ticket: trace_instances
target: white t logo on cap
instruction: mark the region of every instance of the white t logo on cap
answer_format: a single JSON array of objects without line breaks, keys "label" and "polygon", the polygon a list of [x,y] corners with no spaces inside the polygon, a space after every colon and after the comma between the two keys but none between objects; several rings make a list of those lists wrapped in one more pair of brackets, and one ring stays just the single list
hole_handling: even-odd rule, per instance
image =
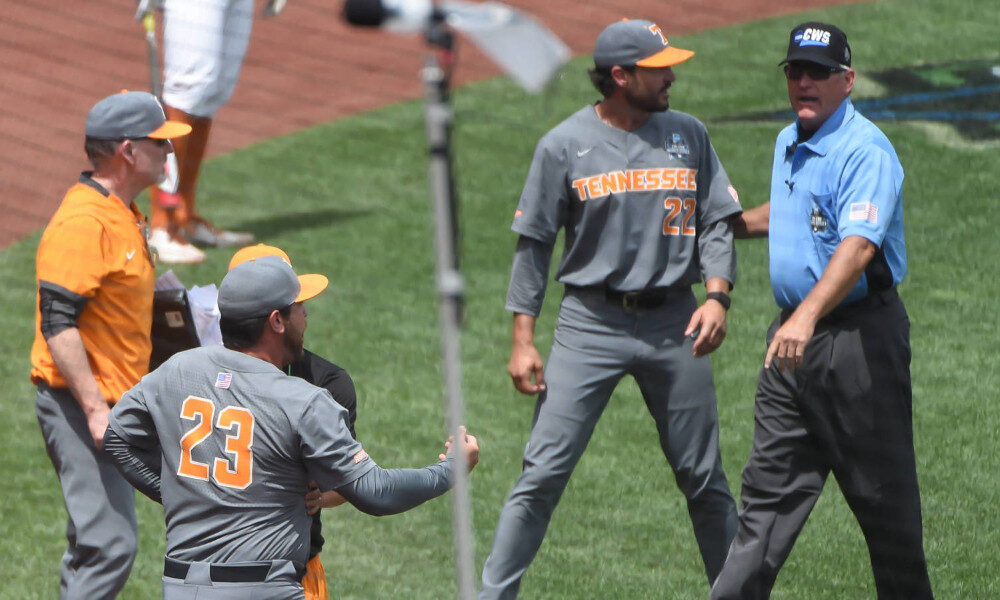
[{"label": "white t logo on cap", "polygon": [[659,36],[661,40],[663,45],[666,46],[670,44],[657,24],[652,24],[646,28],[652,33]]}]

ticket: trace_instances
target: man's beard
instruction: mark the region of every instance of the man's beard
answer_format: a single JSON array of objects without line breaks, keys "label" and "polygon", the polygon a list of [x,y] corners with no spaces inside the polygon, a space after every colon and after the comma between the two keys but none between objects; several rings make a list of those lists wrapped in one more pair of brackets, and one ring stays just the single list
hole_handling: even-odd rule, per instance
[{"label": "man's beard", "polygon": [[293,336],[285,334],[284,339],[284,346],[289,364],[298,361],[304,354],[304,349],[303,336],[300,334],[293,339]]},{"label": "man's beard", "polygon": [[669,99],[660,100],[658,95],[654,97],[636,95],[626,90],[625,97],[628,104],[634,108],[648,113],[661,112],[666,112],[669,108]]}]

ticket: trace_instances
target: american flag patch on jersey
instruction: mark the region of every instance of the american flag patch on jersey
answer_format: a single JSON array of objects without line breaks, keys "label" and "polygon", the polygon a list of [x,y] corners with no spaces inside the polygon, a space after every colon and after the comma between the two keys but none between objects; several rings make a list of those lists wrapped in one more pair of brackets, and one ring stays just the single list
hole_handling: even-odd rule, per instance
[{"label": "american flag patch on jersey", "polygon": [[354,455],[353,460],[354,464],[358,464],[368,458],[367,452],[362,449]]},{"label": "american flag patch on jersey", "polygon": [[877,224],[878,206],[870,202],[860,202],[850,204],[849,220],[854,221],[867,221],[873,224]]},{"label": "american flag patch on jersey", "polygon": [[214,385],[218,388],[227,389],[230,387],[232,380],[232,373],[223,373],[219,372],[217,378]]}]

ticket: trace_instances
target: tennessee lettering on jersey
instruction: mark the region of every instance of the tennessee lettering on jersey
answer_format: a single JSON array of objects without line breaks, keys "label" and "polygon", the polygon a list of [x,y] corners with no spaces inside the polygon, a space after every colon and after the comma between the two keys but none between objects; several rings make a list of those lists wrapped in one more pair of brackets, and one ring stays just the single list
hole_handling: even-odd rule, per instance
[{"label": "tennessee lettering on jersey", "polygon": [[635,191],[675,190],[684,190],[697,191],[696,179],[697,169],[681,168],[649,168],[613,171],[574,180],[572,184],[580,201],[599,198],[615,193]]}]

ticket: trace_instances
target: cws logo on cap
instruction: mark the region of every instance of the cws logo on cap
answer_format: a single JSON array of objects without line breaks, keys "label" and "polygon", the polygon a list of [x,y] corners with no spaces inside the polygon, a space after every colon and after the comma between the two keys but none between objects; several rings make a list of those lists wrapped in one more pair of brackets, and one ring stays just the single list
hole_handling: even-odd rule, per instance
[{"label": "cws logo on cap", "polygon": [[846,34],[834,25],[818,22],[807,22],[794,27],[790,34],[787,55],[781,64],[793,61],[811,62],[833,68],[842,67],[851,67],[851,53]]},{"label": "cws logo on cap", "polygon": [[807,28],[803,30],[796,32],[793,37],[793,41],[798,43],[799,47],[806,46],[821,46],[825,47],[830,44],[831,32],[816,28]]}]

